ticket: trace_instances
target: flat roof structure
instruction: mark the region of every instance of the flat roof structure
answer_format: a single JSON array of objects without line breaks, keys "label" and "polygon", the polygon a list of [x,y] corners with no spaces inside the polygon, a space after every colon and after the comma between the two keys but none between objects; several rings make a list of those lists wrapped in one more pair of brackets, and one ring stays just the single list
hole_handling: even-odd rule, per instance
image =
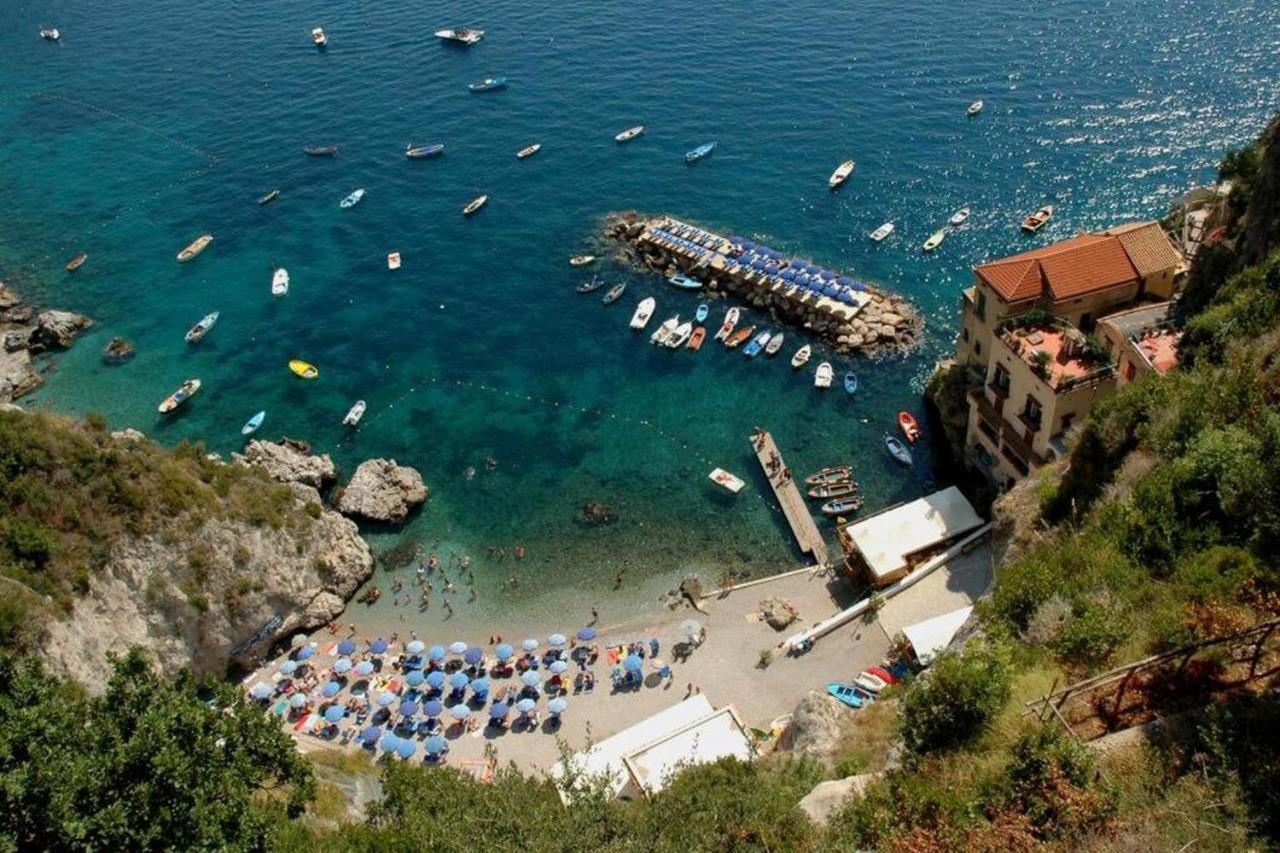
[{"label": "flat roof structure", "polygon": [[[687,766],[713,762],[726,757],[735,757],[743,761],[752,760],[754,753],[751,740],[732,707],[727,706],[663,738],[624,757],[623,762],[630,775],[630,784],[646,795],[658,793],[677,772]],[[621,795],[625,796],[629,793],[625,788]]]},{"label": "flat roof structure", "polygon": [[903,632],[921,664],[926,665],[930,664],[936,655],[948,646],[962,625],[967,621],[973,610],[973,606],[966,606],[930,619],[905,627]]},{"label": "flat roof structure", "polygon": [[846,525],[840,530],[840,539],[851,556],[856,553],[870,574],[871,581],[878,586],[897,580],[909,571],[914,557],[933,550],[981,526],[984,522],[958,488],[953,486],[911,502],[898,505]]}]

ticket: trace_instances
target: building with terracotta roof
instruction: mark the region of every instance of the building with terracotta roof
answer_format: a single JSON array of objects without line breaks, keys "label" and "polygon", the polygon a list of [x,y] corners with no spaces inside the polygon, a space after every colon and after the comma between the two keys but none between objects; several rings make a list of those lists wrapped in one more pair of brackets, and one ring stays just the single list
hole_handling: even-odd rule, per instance
[{"label": "building with terracotta roof", "polygon": [[1165,374],[1177,364],[1182,328],[1175,315],[1174,302],[1164,302],[1138,307],[1110,315],[1099,321],[1099,328],[1117,364],[1117,383],[1119,387],[1144,376]]}]

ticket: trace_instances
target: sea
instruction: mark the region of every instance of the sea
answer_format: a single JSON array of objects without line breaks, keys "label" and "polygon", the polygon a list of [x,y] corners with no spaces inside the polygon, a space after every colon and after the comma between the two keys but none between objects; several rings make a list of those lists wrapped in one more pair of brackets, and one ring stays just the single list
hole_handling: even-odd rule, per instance
[{"label": "sea", "polygon": [[[747,443],[753,426],[771,430],[794,472],[851,463],[870,513],[939,487],[928,427],[911,469],[895,464],[881,444],[902,409],[925,419],[921,393],[937,361],[953,351],[961,296],[976,263],[1126,220],[1160,217],[1189,186],[1212,182],[1222,153],[1255,137],[1280,100],[1280,6],[1264,0],[1188,4],[1171,0],[896,2],[487,2],[117,0],[113,3],[7,0],[0,12],[0,278],[39,304],[85,312],[96,322],[24,404],[77,415],[95,412],[165,443],[196,442],[224,456],[241,449],[243,422],[264,409],[263,438],[296,437],[333,456],[346,477],[364,458],[389,457],[423,472],[431,498],[402,528],[365,527],[373,548],[399,566],[418,549],[471,564],[425,613],[394,600],[384,571],[373,578],[386,594],[359,618],[434,627],[451,597],[453,626],[579,619],[593,605],[608,619],[643,612],[690,573],[710,584],[804,566]],[[658,320],[708,301],[714,324],[730,302],[675,291],[655,275],[621,265],[599,233],[605,217],[617,212],[668,213],[835,267],[909,298],[926,320],[913,352],[872,357],[814,353],[861,378],[857,394],[820,390],[786,362],[805,334],[789,327],[783,357],[752,360],[710,344],[697,353],[658,351],[626,327],[638,299],[655,296]],[[204,390],[177,415],[162,421],[155,406],[188,377],[200,377]],[[616,306],[574,292],[589,273],[629,284]],[[973,216],[929,256],[920,244],[965,204]],[[470,49],[440,42],[432,32],[444,26],[482,27],[485,40]],[[100,352],[113,335],[129,338],[138,353],[126,366],[106,366]],[[1049,202],[1058,212],[1039,236],[1019,233],[1020,218]],[[748,488],[733,497],[707,480],[717,465],[744,478]],[[211,310],[221,318],[201,345],[185,345],[184,331]],[[585,501],[607,504],[617,519],[594,527],[580,518]],[[439,142],[448,149],[438,160],[408,161],[404,147]],[[853,157],[855,175],[836,193],[825,185],[831,170]],[[174,255],[203,232],[214,244],[188,265]],[[269,295],[272,268],[286,266],[293,282],[285,299]],[[473,95],[468,82],[505,74],[506,90]],[[304,382],[286,368],[293,357],[316,364],[320,378]],[[357,431],[340,424],[355,399],[369,402]],[[686,167],[683,152],[714,139],[714,155]],[[481,192],[491,198],[480,214],[464,219],[461,207]],[[304,157],[304,145],[338,145],[334,159]],[[586,272],[566,263],[580,251],[603,256]],[[879,245],[866,235],[890,219],[898,231]],[[625,146],[613,134],[637,123],[647,131]],[[368,195],[349,211],[338,202],[358,186]],[[62,265],[81,250],[89,261],[72,275]],[[535,141],[543,150],[522,162],[514,152]],[[323,51],[310,43],[314,25],[331,39]],[[42,41],[39,27],[58,26],[61,41]],[[258,198],[278,187],[279,201],[259,207]]]}]

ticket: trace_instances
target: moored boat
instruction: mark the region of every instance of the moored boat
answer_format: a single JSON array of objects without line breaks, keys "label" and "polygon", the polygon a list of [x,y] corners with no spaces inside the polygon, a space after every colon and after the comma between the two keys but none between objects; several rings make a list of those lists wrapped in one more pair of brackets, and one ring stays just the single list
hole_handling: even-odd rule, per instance
[{"label": "moored boat", "polygon": [[398,270],[401,266],[402,260],[400,252],[392,252],[387,255],[387,265],[389,270],[393,271]]},{"label": "moored boat", "polygon": [[406,147],[405,154],[410,159],[427,159],[436,157],[442,155],[445,151],[445,145],[441,143],[437,143],[420,146],[414,146],[411,144]]},{"label": "moored boat", "polygon": [[188,379],[175,391],[159,404],[158,408],[159,414],[169,414],[185,403],[200,390],[202,384],[200,379]]},{"label": "moored boat", "polygon": [[479,93],[504,89],[506,87],[507,81],[504,76],[495,76],[493,77],[487,77],[481,80],[468,85],[468,90],[474,93]]},{"label": "moored boat", "polygon": [[919,425],[915,417],[911,413],[904,411],[899,411],[897,418],[898,424],[904,436],[909,443],[913,444],[918,440],[920,433]]},{"label": "moored boat", "polygon": [[353,191],[340,202],[341,209],[348,209],[353,207],[361,201],[367,192],[362,188],[358,188]]},{"label": "moored boat", "polygon": [[286,269],[282,267],[275,270],[272,277],[271,288],[271,294],[276,297],[281,297],[287,294],[290,286],[290,278]]},{"label": "moored boat", "polygon": [[243,436],[247,436],[257,431],[261,426],[265,418],[265,411],[259,411],[248,420],[243,426],[241,431]]},{"label": "moored boat", "polygon": [[709,313],[709,308],[706,303],[702,303],[697,306],[695,313],[695,323],[704,323]]},{"label": "moored boat", "polygon": [[971,117],[976,115],[982,111],[985,105],[983,100],[979,99],[970,104],[967,110],[967,115]]},{"label": "moored boat", "polygon": [[968,206],[964,206],[951,215],[949,222],[950,226],[960,226],[968,219],[971,213],[971,208]]},{"label": "moored boat", "polygon": [[703,287],[703,283],[698,280],[682,274],[676,274],[667,279],[668,283],[677,288],[687,290],[698,290]]},{"label": "moored boat", "polygon": [[651,335],[650,342],[656,345],[665,345],[667,341],[675,331],[680,322],[678,314],[663,322],[655,332]]},{"label": "moored boat", "polygon": [[806,492],[811,499],[829,499],[853,494],[858,492],[858,485],[851,481],[845,481],[812,487]]},{"label": "moored boat", "polygon": [[592,263],[596,260],[596,256],[587,254],[582,254],[569,257],[569,265],[576,267],[588,265]]},{"label": "moored boat", "polygon": [[729,472],[721,468],[715,468],[710,472],[709,477],[712,481],[734,494],[739,493],[745,486],[745,482]]},{"label": "moored boat", "polygon": [[197,344],[203,339],[216,323],[219,317],[219,312],[214,311],[206,315],[186,333],[185,339],[188,344]]},{"label": "moored boat", "polygon": [[776,356],[784,344],[785,335],[781,332],[771,337],[765,348],[765,355],[771,357]]},{"label": "moored boat", "polygon": [[637,137],[643,133],[646,128],[642,125],[637,125],[624,130],[615,135],[615,142],[620,143],[625,143]]},{"label": "moored boat", "polygon": [[518,159],[525,159],[537,153],[542,147],[541,143],[533,143],[519,150],[516,154]]},{"label": "moored boat", "polygon": [[900,441],[892,435],[886,434],[883,439],[886,447],[895,460],[904,465],[911,465],[913,460],[909,449]]},{"label": "moored boat", "polygon": [[945,229],[939,229],[930,236],[924,243],[922,247],[923,251],[927,253],[936,250],[941,244],[946,237],[946,233]]},{"label": "moored boat", "polygon": [[41,28],[39,31],[41,38],[51,41],[58,41],[60,38],[60,31],[56,28],[48,27],[46,28]]},{"label": "moored boat", "polygon": [[814,386],[820,388],[830,388],[834,377],[834,370],[829,362],[821,362],[815,371]]},{"label": "moored boat", "polygon": [[858,390],[858,378],[855,372],[851,371],[847,371],[843,378],[843,382],[844,388],[848,394],[852,395]]},{"label": "moored boat", "polygon": [[315,366],[301,359],[293,359],[288,362],[289,369],[296,375],[304,379],[312,380],[318,378],[319,372]]},{"label": "moored boat", "polygon": [[819,486],[842,482],[850,482],[852,475],[852,467],[847,465],[833,466],[820,469],[805,477],[804,482],[806,486]]},{"label": "moored boat", "polygon": [[264,206],[277,200],[280,195],[280,189],[273,189],[262,197],[260,198],[259,203],[260,206]]},{"label": "moored boat", "polygon": [[701,326],[697,326],[693,331],[690,337],[687,345],[689,349],[695,351],[699,350],[705,339],[706,333],[705,327]]},{"label": "moored boat", "polygon": [[724,341],[725,348],[735,348],[749,340],[755,331],[756,327],[752,325],[736,331],[727,336]]},{"label": "moored boat", "polygon": [[732,307],[726,311],[724,320],[714,339],[718,341],[725,340],[733,331],[739,320],[741,310],[737,307]]},{"label": "moored boat", "polygon": [[359,423],[366,410],[366,404],[365,400],[357,400],[352,406],[344,417],[342,422],[344,426],[353,427]]},{"label": "moored boat", "polygon": [[603,287],[606,284],[597,277],[599,276],[593,276],[591,280],[582,283],[576,288],[576,292],[584,294],[590,293]]},{"label": "moored boat", "polygon": [[634,330],[640,330],[644,329],[651,317],[656,307],[656,300],[652,297],[647,297],[639,302],[630,322],[630,328]]},{"label": "moored boat", "polygon": [[687,164],[696,162],[710,155],[717,145],[716,140],[703,144],[689,151],[684,155],[684,159]]},{"label": "moored boat", "polygon": [[665,342],[667,348],[676,349],[683,347],[691,337],[693,329],[693,325],[692,321],[685,321],[678,326]]},{"label": "moored boat", "polygon": [[791,366],[798,369],[808,362],[811,356],[812,348],[810,344],[805,344],[795,352],[791,360]]},{"label": "moored boat", "polygon": [[314,45],[321,48],[327,46],[328,40],[327,34],[325,32],[322,27],[314,27],[311,31],[311,39]]},{"label": "moored boat", "polygon": [[1021,225],[1022,230],[1029,233],[1034,233],[1038,231],[1052,218],[1055,208],[1051,205],[1046,205],[1035,212],[1026,217]]},{"label": "moored boat", "polygon": [[306,146],[303,150],[306,155],[312,157],[333,157],[337,155],[339,146],[333,145],[327,146]]},{"label": "moored boat", "polygon": [[602,299],[602,304],[609,305],[616,301],[622,296],[625,291],[627,286],[627,282],[620,282],[611,287]]},{"label": "moored boat", "polygon": [[473,29],[465,28],[448,28],[435,31],[435,36],[444,41],[457,43],[466,46],[470,46],[479,42],[485,35],[484,30]]},{"label": "moored boat", "polygon": [[211,235],[206,234],[199,237],[177,254],[177,261],[180,263],[186,263],[204,251],[213,240]]},{"label": "moored boat", "polygon": [[831,500],[821,505],[820,512],[829,517],[837,517],[854,513],[861,509],[863,502],[862,498],[858,496],[850,496]]},{"label": "moored boat", "polygon": [[894,223],[890,221],[884,223],[876,229],[869,235],[871,240],[875,242],[882,241],[894,232],[895,228]]},{"label": "moored boat", "polygon": [[749,358],[753,358],[759,354],[770,341],[772,334],[769,330],[764,330],[755,337],[744,349],[744,355]]},{"label": "moored boat", "polygon": [[72,272],[80,268],[86,262],[88,257],[87,253],[81,252],[78,253],[67,262],[65,266],[66,271]]},{"label": "moored boat", "polygon": [[481,209],[487,202],[489,197],[486,193],[478,196],[466,205],[463,209],[464,216],[468,216],[472,215]]},{"label": "moored boat", "polygon": [[829,188],[834,190],[846,182],[853,172],[856,166],[855,161],[851,159],[845,161],[836,168],[829,178],[828,182]]}]

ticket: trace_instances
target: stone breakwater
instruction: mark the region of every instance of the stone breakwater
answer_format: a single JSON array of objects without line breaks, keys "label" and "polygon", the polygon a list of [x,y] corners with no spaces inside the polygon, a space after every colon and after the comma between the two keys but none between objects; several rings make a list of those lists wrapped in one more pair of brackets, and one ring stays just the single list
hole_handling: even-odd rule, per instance
[{"label": "stone breakwater", "polygon": [[605,235],[626,245],[621,259],[667,276],[682,274],[702,281],[708,291],[730,294],[752,307],[768,311],[780,321],[804,328],[836,352],[869,354],[910,350],[919,339],[924,320],[910,303],[877,287],[795,257],[790,257],[742,238],[721,236],[691,223],[668,216],[649,217],[633,212],[606,217]]}]

